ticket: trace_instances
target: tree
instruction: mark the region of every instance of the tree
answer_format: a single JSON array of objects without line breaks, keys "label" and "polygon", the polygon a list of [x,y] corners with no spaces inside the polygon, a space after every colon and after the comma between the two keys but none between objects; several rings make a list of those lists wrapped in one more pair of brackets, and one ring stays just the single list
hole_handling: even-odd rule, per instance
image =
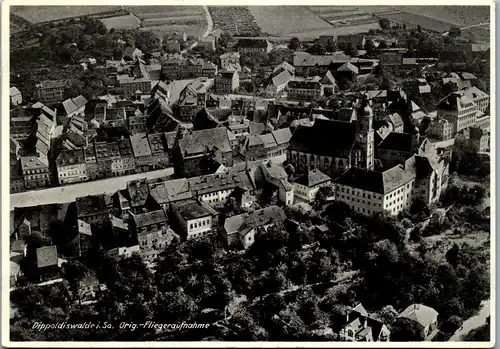
[{"label": "tree", "polygon": [[323,186],[318,189],[315,199],[318,204],[322,204],[327,201],[328,198],[333,196],[334,194],[333,190],[331,186]]},{"label": "tree", "polygon": [[371,39],[367,39],[365,43],[365,50],[367,51],[367,55],[370,56],[372,56],[374,54],[375,50],[375,46],[372,40]]},{"label": "tree", "polygon": [[325,55],[327,51],[325,47],[323,45],[319,44],[314,44],[314,45],[310,47],[305,51],[307,52],[314,55]]},{"label": "tree", "polygon": [[391,334],[391,340],[394,341],[406,342],[411,341],[423,341],[424,339],[422,333],[422,329],[420,324],[415,321],[404,319],[399,319],[393,327]]},{"label": "tree", "polygon": [[336,52],[338,48],[337,45],[336,41],[330,39],[325,47],[325,48],[327,51],[328,52]]},{"label": "tree", "polygon": [[351,56],[358,56],[359,54],[357,48],[351,43],[350,42],[344,51],[345,54]]},{"label": "tree", "polygon": [[379,24],[382,30],[389,30],[390,28],[390,21],[388,19],[384,18],[380,18],[379,20]]},{"label": "tree", "polygon": [[298,37],[292,37],[290,40],[288,47],[291,50],[295,50],[299,49],[301,45],[300,41]]},{"label": "tree", "polygon": [[381,41],[379,44],[378,49],[386,49],[388,46],[386,42],[385,41]]}]

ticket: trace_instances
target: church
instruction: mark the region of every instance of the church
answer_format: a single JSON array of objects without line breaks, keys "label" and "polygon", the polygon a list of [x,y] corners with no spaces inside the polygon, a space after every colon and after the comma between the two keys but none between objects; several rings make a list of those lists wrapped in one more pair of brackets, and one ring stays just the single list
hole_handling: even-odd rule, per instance
[{"label": "church", "polygon": [[336,121],[317,119],[312,127],[299,127],[292,136],[287,153],[287,161],[292,164],[297,172],[304,172],[310,169],[317,169],[333,178],[337,177],[352,167],[370,170],[374,170],[374,143],[373,112],[367,100],[363,98],[357,111],[357,120],[353,122]]}]

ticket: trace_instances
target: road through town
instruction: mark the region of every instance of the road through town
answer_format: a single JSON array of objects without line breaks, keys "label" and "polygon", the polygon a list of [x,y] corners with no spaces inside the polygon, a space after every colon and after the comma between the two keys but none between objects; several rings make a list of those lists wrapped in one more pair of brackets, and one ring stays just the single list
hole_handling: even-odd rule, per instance
[{"label": "road through town", "polygon": [[168,168],[160,170],[143,173],[134,174],[125,176],[109,178],[88,182],[72,184],[60,187],[49,188],[13,194],[10,195],[10,209],[12,210],[17,207],[27,207],[57,203],[73,202],[78,197],[100,194],[112,194],[121,189],[125,189],[127,181],[144,178],[152,179],[173,175],[173,168]]}]

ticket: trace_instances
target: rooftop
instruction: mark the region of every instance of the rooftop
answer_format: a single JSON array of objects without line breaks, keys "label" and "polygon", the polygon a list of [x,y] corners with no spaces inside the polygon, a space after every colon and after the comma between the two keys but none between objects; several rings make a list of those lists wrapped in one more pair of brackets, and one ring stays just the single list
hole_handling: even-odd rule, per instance
[{"label": "rooftop", "polygon": [[58,265],[58,261],[57,248],[56,246],[44,246],[46,247],[41,247],[36,249],[36,253],[37,263],[38,268],[42,268],[52,266]]},{"label": "rooftop", "polygon": [[386,194],[392,192],[392,191],[401,187],[415,178],[403,169],[401,164],[383,172],[366,170],[357,168],[351,168],[340,176],[336,181],[339,184],[380,194]]},{"label": "rooftop", "polygon": [[414,304],[407,307],[397,318],[405,318],[409,320],[415,321],[423,327],[428,326],[432,322],[437,319],[438,314],[437,311],[432,308],[425,305],[419,304]]},{"label": "rooftop", "polygon": [[81,197],[76,198],[76,205],[78,217],[85,217],[87,216],[103,214],[108,212],[108,209],[106,205],[106,201],[104,193],[99,195],[92,195]]},{"label": "rooftop", "polygon": [[136,157],[147,156],[152,154],[152,153],[148,139],[147,134],[145,133],[138,133],[130,136],[130,140],[134,156]]},{"label": "rooftop", "polygon": [[327,175],[316,169],[311,169],[313,170],[310,170],[306,173],[299,176],[294,180],[294,182],[308,187],[313,187],[317,185],[325,183],[331,181],[331,178]]},{"label": "rooftop", "polygon": [[182,203],[176,203],[172,204],[172,208],[178,212],[186,220],[191,220],[209,216],[214,216],[218,214],[218,213],[207,205],[199,202],[193,201]]},{"label": "rooftop", "polygon": [[136,214],[132,216],[136,227],[138,228],[155,224],[166,223],[167,219],[163,210],[158,210],[145,213],[140,214]]},{"label": "rooftop", "polygon": [[196,155],[202,153],[208,149],[217,149],[223,152],[228,152],[232,150],[227,128],[214,128],[203,130],[190,132],[183,135],[183,138],[179,140],[179,144],[181,151],[184,156]]},{"label": "rooftop", "polygon": [[56,162],[58,166],[65,166],[75,164],[82,164],[85,162],[84,159],[84,155],[82,147],[77,149],[69,150],[62,150],[58,157],[57,158]]}]

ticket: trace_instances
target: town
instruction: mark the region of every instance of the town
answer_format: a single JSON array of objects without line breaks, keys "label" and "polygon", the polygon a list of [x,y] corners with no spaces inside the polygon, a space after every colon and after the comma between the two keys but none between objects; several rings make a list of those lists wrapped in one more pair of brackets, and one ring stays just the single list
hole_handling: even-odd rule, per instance
[{"label": "town", "polygon": [[[181,341],[192,340],[396,342],[401,341],[489,341],[489,313],[474,325],[467,320],[490,303],[490,46],[472,39],[454,25],[445,34],[374,15],[379,28],[356,34],[320,35],[310,41],[295,37],[282,41],[250,35],[237,35],[224,18],[244,18],[246,7],[205,7],[208,29],[197,38],[180,31],[161,38],[137,29],[109,29],[98,19],[88,16],[35,25],[38,44],[26,47],[11,35],[10,142],[10,257],[11,341]],[[111,322],[112,329],[32,331],[32,324],[36,322]],[[172,331],[160,326],[133,331],[117,326],[122,323],[210,323],[210,327]],[[251,33],[259,25],[235,20],[235,25]]]}]

